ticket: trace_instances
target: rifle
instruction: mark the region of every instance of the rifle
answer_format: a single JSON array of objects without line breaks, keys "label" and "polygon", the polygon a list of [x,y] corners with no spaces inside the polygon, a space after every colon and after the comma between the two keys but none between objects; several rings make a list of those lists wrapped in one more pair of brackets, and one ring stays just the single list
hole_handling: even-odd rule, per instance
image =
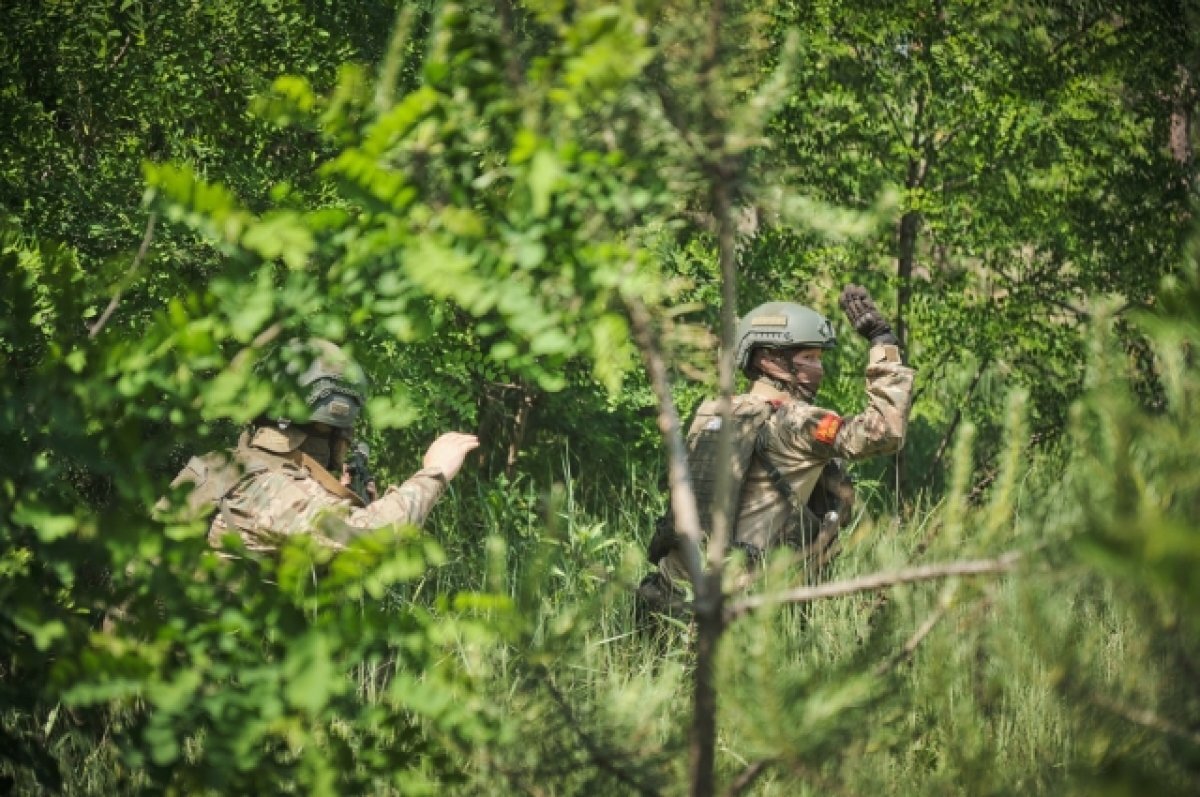
[{"label": "rifle", "polygon": [[350,483],[349,487],[367,503],[374,501],[377,494],[374,476],[369,467],[369,448],[366,443],[360,441],[353,444],[350,455],[347,460],[346,466],[350,476]]}]

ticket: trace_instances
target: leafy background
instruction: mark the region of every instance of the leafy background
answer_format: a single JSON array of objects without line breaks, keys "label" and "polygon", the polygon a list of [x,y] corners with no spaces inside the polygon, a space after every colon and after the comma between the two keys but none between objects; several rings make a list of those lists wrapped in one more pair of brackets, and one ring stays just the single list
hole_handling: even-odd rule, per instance
[{"label": "leafy background", "polygon": [[[0,203],[0,452],[0,787],[16,793],[713,793],[1194,793],[1200,768],[1194,570],[1199,559],[1196,408],[1200,294],[1193,237],[1196,10],[1191,3],[795,2],[708,7],[677,3],[101,2],[67,0],[9,8],[0,41]],[[727,188],[736,222],[738,307],[790,297],[834,316],[841,342],[821,400],[848,414],[861,406],[863,345],[836,315],[833,297],[844,282],[864,282],[902,327],[919,390],[904,456],[858,466],[862,508],[830,580],[910,565],[1024,552],[1021,566],[1003,579],[955,579],[756,613],[729,627],[718,654],[717,770],[705,784],[687,767],[694,655],[687,626],[645,623],[632,601],[645,541],[667,502],[656,403],[633,333],[632,302],[650,308],[684,413],[714,390],[722,280],[714,185]],[[485,446],[425,529],[374,532],[337,557],[301,539],[267,559],[217,557],[200,528],[152,512],[188,455],[229,446],[240,426],[280,400],[270,356],[281,339],[312,333],[342,341],[370,372],[373,396],[363,433],[382,481],[403,480],[438,431],[477,430]],[[796,580],[781,561],[763,578],[763,592]]]}]

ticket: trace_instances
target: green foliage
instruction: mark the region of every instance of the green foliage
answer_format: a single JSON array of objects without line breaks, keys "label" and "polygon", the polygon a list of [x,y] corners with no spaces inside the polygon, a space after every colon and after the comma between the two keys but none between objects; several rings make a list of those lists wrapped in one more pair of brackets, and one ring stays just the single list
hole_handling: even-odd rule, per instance
[{"label": "green foliage", "polygon": [[[1021,431],[1029,400],[1014,392],[1005,426],[1008,443],[1000,473],[984,505],[972,508],[967,494],[972,429],[961,435],[950,493],[938,506],[920,508],[894,532],[860,525],[834,575],[894,567],[914,559],[967,558],[1013,547],[1028,549],[1030,558],[1019,574],[1001,583],[956,582],[895,590],[886,601],[872,595],[753,618],[730,632],[724,656],[728,776],[759,762],[767,767],[757,794],[1011,792],[1188,794],[1197,787],[1197,738],[1194,732],[1196,633],[1188,608],[1195,602],[1194,572],[1200,551],[1188,527],[1196,506],[1196,480],[1190,466],[1200,447],[1187,414],[1200,384],[1188,363],[1197,342],[1195,267],[1189,265],[1181,279],[1163,286],[1163,311],[1140,318],[1172,397],[1163,409],[1147,412],[1136,399],[1128,366],[1107,320],[1095,323],[1088,392],[1073,408],[1069,444],[1058,451],[1030,454]],[[795,578],[781,569],[761,588],[767,592]]]},{"label": "green foliage", "polygon": [[[1033,431],[1043,439],[1058,436],[1080,384],[1084,326],[1093,312],[1090,296],[1116,293],[1133,308],[1150,304],[1160,277],[1177,262],[1183,222],[1190,214],[1188,183],[1171,176],[1190,167],[1173,161],[1165,146],[1171,113],[1162,100],[1174,92],[1185,44],[1177,27],[1164,25],[1163,8],[1137,4],[963,2],[930,8],[924,3],[783,3],[779,17],[781,33],[799,28],[808,57],[800,59],[794,77],[798,87],[776,120],[772,149],[764,150],[762,168],[785,173],[799,189],[824,200],[863,208],[891,184],[902,189],[901,209],[916,237],[907,242],[900,225],[847,247],[791,236],[749,262],[745,281],[821,301],[850,279],[897,297],[894,311],[906,321],[909,358],[932,378],[923,411],[942,429],[952,420],[938,407],[961,407],[980,425],[989,455],[998,447],[995,424],[1007,386],[1018,384],[1031,391]],[[948,389],[959,370],[969,385],[975,368],[985,371],[984,383],[970,396]],[[905,254],[910,256],[911,277],[904,273]],[[798,264],[821,263],[818,273]]]},{"label": "green foliage", "polygon": [[[794,296],[831,315],[839,284],[860,280],[902,309],[922,391],[908,436],[909,481],[899,496],[880,468],[861,468],[865,506],[830,577],[1021,549],[1023,566],[1003,581],[952,580],[754,615],[735,624],[722,646],[719,778],[759,773],[750,793],[1195,793],[1197,783],[1196,540],[1197,273],[1176,265],[1196,164],[1173,161],[1162,145],[1189,41],[1150,4],[958,2],[936,13],[919,3],[789,3],[732,10],[710,50],[708,9],[685,4],[398,4],[388,2],[100,3],[77,1],[11,9],[0,42],[3,231],[0,241],[0,523],[0,784],[23,793],[683,793],[693,664],[688,627],[641,623],[632,600],[645,541],[663,507],[654,401],[638,363],[623,302],[637,296],[660,323],[683,411],[710,392],[721,287],[707,190],[713,174],[735,171],[742,304]],[[425,534],[407,528],[366,535],[338,555],[297,538],[272,557],[217,555],[201,529],[153,510],[186,455],[228,446],[240,425],[287,402],[273,352],[295,333],[345,341],[373,380],[366,429],[383,481],[405,478],[434,431],[476,428],[485,440],[483,468],[456,482]],[[862,344],[844,328],[822,399],[848,413],[860,407]],[[899,216],[919,221],[912,278],[898,273]],[[777,561],[755,589],[783,588],[799,577]]]}]

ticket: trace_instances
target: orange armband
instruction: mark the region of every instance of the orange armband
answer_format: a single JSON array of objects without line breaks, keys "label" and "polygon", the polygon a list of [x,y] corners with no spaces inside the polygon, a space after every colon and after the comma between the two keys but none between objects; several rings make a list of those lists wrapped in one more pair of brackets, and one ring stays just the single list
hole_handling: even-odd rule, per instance
[{"label": "orange armband", "polygon": [[817,424],[813,434],[816,440],[827,445],[832,445],[842,424],[842,418],[835,413],[830,412],[825,415],[821,419]]}]

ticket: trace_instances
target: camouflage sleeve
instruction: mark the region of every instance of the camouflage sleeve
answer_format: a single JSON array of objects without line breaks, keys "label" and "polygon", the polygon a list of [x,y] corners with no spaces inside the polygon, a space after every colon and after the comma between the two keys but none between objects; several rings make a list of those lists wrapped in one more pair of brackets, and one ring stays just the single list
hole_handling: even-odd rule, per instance
[{"label": "camouflage sleeve", "polygon": [[362,529],[371,529],[393,524],[404,524],[421,525],[446,488],[447,482],[442,472],[436,468],[426,468],[416,473],[400,486],[391,486],[380,498],[368,505],[354,510],[346,519],[348,525]]},{"label": "camouflage sleeve", "polygon": [[162,496],[155,505],[153,511],[155,516],[161,519],[171,518],[176,521],[195,520],[209,515],[216,507],[218,502],[241,478],[242,470],[226,452],[213,452],[202,456],[192,456],[168,486],[173,493],[185,486],[191,488],[183,502],[173,502],[171,495]]},{"label": "camouflage sleeve", "polygon": [[789,415],[786,425],[787,436],[794,449],[822,460],[837,458],[856,460],[895,452],[901,448],[905,438],[915,371],[901,363],[897,347],[889,345],[882,345],[871,348],[866,372],[868,405],[863,412],[845,419],[830,411],[810,406],[801,407]]}]

